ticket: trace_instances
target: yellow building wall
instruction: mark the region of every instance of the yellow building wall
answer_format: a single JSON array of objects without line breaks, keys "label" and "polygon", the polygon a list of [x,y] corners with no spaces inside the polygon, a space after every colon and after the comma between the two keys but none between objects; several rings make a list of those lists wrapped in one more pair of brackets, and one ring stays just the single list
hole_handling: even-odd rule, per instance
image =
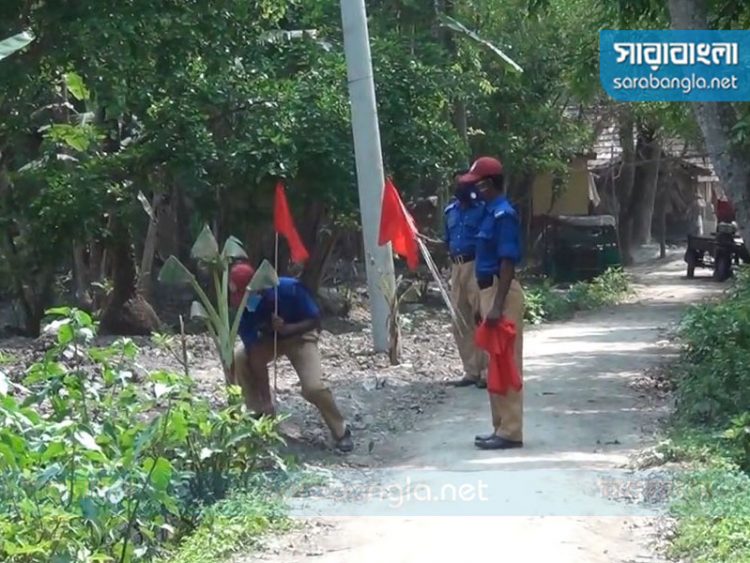
[{"label": "yellow building wall", "polygon": [[551,174],[541,174],[536,177],[533,186],[533,215],[587,215],[589,204],[588,171],[585,158],[577,158],[572,163],[561,194],[559,194],[552,208],[553,184],[553,178]]}]

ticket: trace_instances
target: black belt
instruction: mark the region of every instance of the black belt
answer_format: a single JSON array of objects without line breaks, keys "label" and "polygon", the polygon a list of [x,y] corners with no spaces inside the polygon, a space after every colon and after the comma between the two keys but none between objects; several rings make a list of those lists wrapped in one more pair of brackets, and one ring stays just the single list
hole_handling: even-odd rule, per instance
[{"label": "black belt", "polygon": [[472,262],[476,259],[474,254],[466,254],[453,256],[451,258],[454,264],[462,264]]},{"label": "black belt", "polygon": [[487,289],[493,286],[495,279],[494,277],[491,277],[487,278],[478,278],[477,280],[477,284],[480,290],[482,290]]}]

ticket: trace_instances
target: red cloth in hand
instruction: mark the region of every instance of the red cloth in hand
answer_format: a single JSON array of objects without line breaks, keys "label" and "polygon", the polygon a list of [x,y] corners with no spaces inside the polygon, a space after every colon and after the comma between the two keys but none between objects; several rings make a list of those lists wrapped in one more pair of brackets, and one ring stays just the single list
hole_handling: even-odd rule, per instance
[{"label": "red cloth in hand", "polygon": [[516,325],[511,321],[503,319],[497,323],[489,326],[485,320],[477,329],[475,337],[475,344],[480,348],[488,352],[490,356],[487,386],[489,393],[504,395],[511,389],[521,391],[522,383],[519,371],[514,358],[514,346],[516,335]]}]

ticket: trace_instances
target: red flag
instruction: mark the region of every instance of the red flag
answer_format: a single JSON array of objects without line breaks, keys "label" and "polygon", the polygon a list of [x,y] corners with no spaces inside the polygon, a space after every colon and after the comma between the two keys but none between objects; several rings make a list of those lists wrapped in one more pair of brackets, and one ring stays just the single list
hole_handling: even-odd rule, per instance
[{"label": "red flag", "polygon": [[504,395],[511,389],[519,392],[522,387],[522,381],[514,357],[514,346],[516,335],[516,328],[514,322],[507,320],[503,320],[499,323],[491,327],[485,322],[478,327],[475,336],[475,342],[478,347],[489,352],[490,360],[487,382],[488,393]]},{"label": "red flag", "polygon": [[283,184],[279,181],[276,186],[274,212],[274,225],[275,231],[286,238],[290,247],[292,261],[299,264],[303,263],[309,258],[309,254],[303,244],[295,227],[289,208],[284,189]]},{"label": "red flag", "polygon": [[387,179],[385,184],[382,204],[379,237],[378,245],[382,246],[390,242],[395,253],[405,258],[410,269],[415,271],[418,267],[419,253],[417,241],[418,232],[412,218],[406,209],[396,189],[391,180]]}]

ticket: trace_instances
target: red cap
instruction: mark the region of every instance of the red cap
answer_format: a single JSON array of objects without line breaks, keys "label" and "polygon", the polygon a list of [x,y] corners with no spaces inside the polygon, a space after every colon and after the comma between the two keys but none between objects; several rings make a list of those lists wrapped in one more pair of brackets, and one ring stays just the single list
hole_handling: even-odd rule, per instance
[{"label": "red cap", "polygon": [[463,184],[472,184],[489,177],[501,175],[503,172],[503,164],[498,160],[491,157],[480,157],[472,165],[467,174],[460,176],[459,182]]},{"label": "red cap", "polygon": [[229,273],[229,285],[230,301],[232,305],[236,307],[240,305],[246,289],[255,273],[254,267],[247,263],[239,263],[232,266]]}]

